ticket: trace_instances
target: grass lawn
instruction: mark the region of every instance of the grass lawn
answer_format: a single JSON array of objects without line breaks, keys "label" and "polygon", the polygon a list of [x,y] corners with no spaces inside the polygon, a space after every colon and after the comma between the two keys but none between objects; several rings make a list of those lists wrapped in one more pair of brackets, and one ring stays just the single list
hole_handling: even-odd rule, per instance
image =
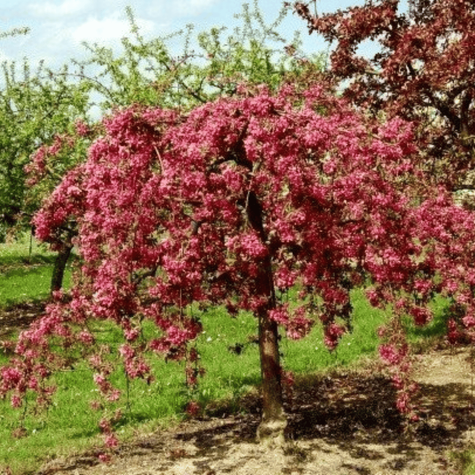
[{"label": "grass lawn", "polygon": [[[30,240],[30,236],[25,234],[22,239],[10,244],[0,243],[0,309],[22,302],[43,300],[48,297],[55,254],[47,251],[46,247],[40,244],[34,239]],[[67,289],[70,284],[70,268],[65,271],[64,285]]]},{"label": "grass lawn", "polygon": [[[91,409],[90,404],[96,397],[97,390],[92,380],[92,372],[84,365],[78,364],[69,371],[56,374],[51,381],[57,388],[53,404],[46,413],[31,414],[27,404],[24,422],[26,437],[12,438],[12,432],[18,425],[23,412],[11,409],[9,401],[0,401],[0,468],[8,466],[17,474],[35,471],[42,461],[81,451],[102,444],[97,424],[102,414]],[[200,383],[197,396],[204,408],[219,401],[233,411],[243,410],[239,404],[240,397],[257,386],[261,380],[257,345],[248,341],[256,332],[256,321],[250,314],[242,313],[231,319],[222,308],[216,307],[201,314],[204,330],[197,342],[203,365],[207,373]],[[369,306],[361,290],[352,293],[354,331],[344,336],[337,350],[331,354],[324,346],[321,326],[316,325],[308,337],[297,342],[283,338],[281,344],[285,369],[293,371],[297,375],[307,375],[339,366],[357,364],[363,358],[375,358],[378,341],[376,330],[388,317],[387,313]],[[125,415],[118,430],[123,440],[132,437],[136,430],[149,431],[181,419],[189,395],[184,384],[183,364],[178,362],[166,362],[161,358],[153,356],[150,360],[157,380],[149,385],[137,380],[128,385],[121,371],[114,375],[114,382],[129,398],[123,397],[116,406],[122,408]],[[16,245],[0,245],[0,307],[27,300],[47,298],[53,256],[35,244],[29,257],[29,242],[23,242]],[[412,328],[410,337],[416,342],[436,337],[442,326],[444,301],[436,301],[437,317],[422,335]],[[100,340],[115,347],[121,344],[120,331],[110,323],[101,322],[96,329]],[[238,344],[245,345],[239,355],[229,349]],[[0,367],[8,358],[0,353]]]}]

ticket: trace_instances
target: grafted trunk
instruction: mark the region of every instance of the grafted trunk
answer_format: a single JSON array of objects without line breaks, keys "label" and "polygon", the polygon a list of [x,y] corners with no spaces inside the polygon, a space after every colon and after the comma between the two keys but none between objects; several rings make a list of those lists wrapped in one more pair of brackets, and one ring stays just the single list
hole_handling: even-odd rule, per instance
[{"label": "grafted trunk", "polygon": [[57,255],[55,260],[54,265],[50,288],[50,292],[52,293],[61,289],[63,282],[65,268],[73,247],[73,244],[67,243],[62,246]]}]

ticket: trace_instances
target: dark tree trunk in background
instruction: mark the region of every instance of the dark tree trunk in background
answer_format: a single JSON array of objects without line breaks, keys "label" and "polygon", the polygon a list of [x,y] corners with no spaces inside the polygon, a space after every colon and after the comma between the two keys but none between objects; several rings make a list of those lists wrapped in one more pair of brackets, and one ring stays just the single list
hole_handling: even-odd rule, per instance
[{"label": "dark tree trunk in background", "polygon": [[50,292],[52,293],[61,289],[62,287],[65,268],[73,247],[73,244],[67,243],[62,246],[55,259],[53,271],[50,288]]}]

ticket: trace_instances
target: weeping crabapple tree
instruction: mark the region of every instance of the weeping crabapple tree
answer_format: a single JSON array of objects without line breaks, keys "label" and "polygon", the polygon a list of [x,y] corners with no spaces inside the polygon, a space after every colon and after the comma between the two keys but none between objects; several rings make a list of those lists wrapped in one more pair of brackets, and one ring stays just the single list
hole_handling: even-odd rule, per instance
[{"label": "weeping crabapple tree", "polygon": [[[366,118],[327,92],[321,84],[302,91],[285,85],[274,96],[263,87],[252,91],[243,86],[236,97],[219,99],[194,109],[186,115],[172,109],[131,107],[104,120],[105,133],[90,147],[87,161],[68,173],[34,219],[38,238],[54,244],[69,219],[78,223],[76,243],[83,264],[68,299],[58,293],[56,301],[48,306],[45,315],[19,336],[14,358],[1,369],[1,393],[11,395],[13,405],[19,406],[27,391],[37,391],[39,402],[48,402],[53,391],[47,377],[62,365],[71,364],[66,355],[79,351],[95,371],[94,379],[105,398],[112,401],[122,397],[109,380],[112,370],[91,329],[91,321],[111,320],[123,328],[124,341],[119,350],[120,362],[130,378],[151,378],[148,354],[158,353],[173,358],[186,358],[188,383],[194,384],[201,372],[196,351],[187,346],[201,331],[200,323],[190,311],[191,304],[226,305],[231,316],[241,309],[252,312],[258,321],[263,404],[263,413],[259,436],[273,438],[281,435],[285,424],[282,393],[283,373],[279,359],[279,326],[294,340],[305,336],[317,319],[323,323],[325,343],[332,350],[345,330],[351,313],[349,289],[371,283],[367,294],[374,305],[393,303],[395,318],[387,327],[380,353],[391,369],[401,411],[413,414],[408,395],[414,389],[407,376],[411,362],[397,317],[410,314],[417,324],[423,325],[432,317],[426,305],[435,291],[452,295],[464,312],[450,326],[451,337],[474,326],[473,288],[475,284],[473,231],[474,221],[472,213],[453,205],[449,194],[442,189],[425,188],[424,175],[418,169],[410,124],[397,119],[382,124]],[[100,424],[110,446],[117,444],[110,420],[103,419]],[[140,328],[146,320],[156,325],[156,335],[147,339]],[[282,296],[296,285],[299,298],[290,305]]]}]

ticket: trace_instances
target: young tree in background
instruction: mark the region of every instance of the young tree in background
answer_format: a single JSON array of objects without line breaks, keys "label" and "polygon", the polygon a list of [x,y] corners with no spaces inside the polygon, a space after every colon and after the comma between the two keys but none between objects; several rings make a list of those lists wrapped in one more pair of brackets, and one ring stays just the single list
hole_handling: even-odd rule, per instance
[{"label": "young tree in background", "polygon": [[[427,168],[439,178],[449,183],[453,189],[473,188],[474,151],[475,123],[475,6],[474,2],[465,0],[409,0],[408,10],[402,10],[399,0],[366,1],[363,7],[352,7],[335,13],[316,15],[310,9],[307,2],[294,2],[294,9],[307,22],[310,33],[317,32],[336,46],[331,55],[331,75],[336,83],[345,84],[344,95],[357,105],[369,108],[376,114],[382,111],[390,117],[399,116],[418,123],[418,135],[426,157]],[[378,45],[378,51],[370,58],[363,57],[358,47],[369,39]]]},{"label": "young tree in background", "polygon": [[[89,105],[89,95],[88,86],[84,81],[73,84],[66,81],[63,75],[56,75],[40,66],[36,72],[31,72],[29,63],[25,59],[20,75],[16,69],[15,63],[3,63],[3,87],[0,91],[0,213],[4,236],[8,230],[17,232],[31,227],[31,219],[41,206],[44,200],[59,183],[66,172],[85,159],[85,148],[82,156],[79,152],[79,140],[74,142],[77,150],[70,149],[65,153],[61,151],[69,133],[74,127],[75,122],[87,120]],[[52,291],[61,289],[64,270],[72,248],[69,232],[67,239],[58,247],[50,286]]]},{"label": "young tree in background", "polygon": [[[299,53],[300,39],[296,33],[292,39],[282,37],[277,30],[288,11],[283,7],[275,20],[269,24],[265,22],[256,0],[251,8],[245,3],[241,13],[234,16],[241,21],[232,34],[225,36],[227,27],[216,28],[194,35],[193,25],[188,25],[186,32],[180,31],[166,37],[145,40],[140,33],[131,8],[126,9],[131,29],[131,38],[127,37],[122,40],[123,53],[117,54],[110,48],[98,45],[83,44],[92,54],[88,60],[77,64],[79,77],[90,81],[90,85],[101,97],[100,107],[103,113],[108,113],[115,108],[139,104],[164,107],[179,107],[186,110],[222,96],[234,95],[237,85],[243,82],[254,85],[265,84],[275,91],[290,73],[297,76],[309,70],[322,71],[324,64],[323,55],[316,55],[308,60]],[[171,39],[182,38],[182,51],[177,54],[172,53],[168,44]]]}]

